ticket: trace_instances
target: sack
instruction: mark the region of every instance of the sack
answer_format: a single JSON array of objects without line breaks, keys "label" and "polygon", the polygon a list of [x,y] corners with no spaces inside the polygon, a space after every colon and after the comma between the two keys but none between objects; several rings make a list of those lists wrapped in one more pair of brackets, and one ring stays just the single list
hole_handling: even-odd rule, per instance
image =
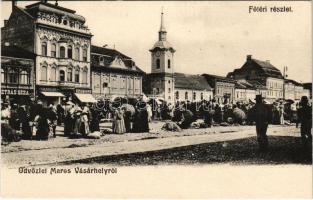
[{"label": "sack", "polygon": [[180,132],[181,130],[181,129],[176,123],[172,122],[168,122],[164,124],[162,128],[162,130],[177,132]]},{"label": "sack", "polygon": [[96,132],[93,132],[89,134],[88,135],[89,138],[96,139],[100,139],[102,135],[99,131],[94,131]]}]

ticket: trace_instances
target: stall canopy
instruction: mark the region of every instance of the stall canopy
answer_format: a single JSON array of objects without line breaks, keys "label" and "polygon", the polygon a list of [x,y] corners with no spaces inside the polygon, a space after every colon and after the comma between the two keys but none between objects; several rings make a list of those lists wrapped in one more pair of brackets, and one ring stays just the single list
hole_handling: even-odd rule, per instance
[{"label": "stall canopy", "polygon": [[44,96],[49,97],[64,97],[64,95],[62,93],[58,92],[41,92]]},{"label": "stall canopy", "polygon": [[75,93],[75,95],[78,99],[80,101],[86,103],[94,103],[98,101],[90,94],[81,94]]}]

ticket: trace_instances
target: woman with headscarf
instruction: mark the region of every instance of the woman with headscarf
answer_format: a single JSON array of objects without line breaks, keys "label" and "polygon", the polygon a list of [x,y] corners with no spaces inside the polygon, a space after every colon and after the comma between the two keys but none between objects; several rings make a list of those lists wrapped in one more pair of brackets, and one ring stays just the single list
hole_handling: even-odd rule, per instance
[{"label": "woman with headscarf", "polygon": [[124,119],[124,115],[123,110],[119,107],[116,109],[115,109],[113,117],[112,132],[114,133],[121,134],[126,132],[125,124]]},{"label": "woman with headscarf", "polygon": [[84,136],[88,135],[90,131],[89,126],[89,116],[90,112],[89,108],[85,105],[84,104],[83,109],[81,115],[81,121],[80,130],[82,131],[80,131],[83,136]]},{"label": "woman with headscarf", "polygon": [[39,116],[38,114],[35,118],[35,121],[37,124],[36,138],[40,140],[47,140],[49,135],[50,130],[48,122],[48,114],[46,108],[43,107],[42,104],[41,105],[38,110],[39,110]]},{"label": "woman with headscarf", "polygon": [[90,109],[90,132],[100,131],[99,122],[100,124],[100,110],[99,112],[96,108],[92,107]]},{"label": "woman with headscarf", "polygon": [[79,107],[77,107],[74,112],[74,125],[73,134],[70,136],[75,137],[76,137],[82,134],[81,132],[81,128],[82,120],[81,122],[82,109]]},{"label": "woman with headscarf", "polygon": [[75,107],[74,109],[75,105],[73,104],[68,104],[65,109],[66,113],[64,121],[64,136],[70,136],[73,132],[75,121],[74,117]]},{"label": "woman with headscarf", "polygon": [[134,128],[133,132],[140,133],[145,132],[149,132],[149,128],[148,113],[145,102],[139,102],[137,106],[136,107],[136,111],[134,123]]},{"label": "woman with headscarf", "polygon": [[32,139],[32,133],[31,128],[29,124],[30,120],[30,118],[26,110],[26,106],[24,105],[22,106],[18,109],[18,114],[20,122],[22,126],[22,128],[23,136],[22,134],[23,139]]}]

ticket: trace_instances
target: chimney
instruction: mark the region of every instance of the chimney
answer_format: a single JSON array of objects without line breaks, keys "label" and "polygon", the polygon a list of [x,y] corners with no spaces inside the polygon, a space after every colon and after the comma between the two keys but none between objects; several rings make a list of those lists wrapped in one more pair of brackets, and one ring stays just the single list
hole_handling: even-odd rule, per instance
[{"label": "chimney", "polygon": [[4,26],[7,26],[8,22],[8,20],[4,20]]},{"label": "chimney", "polygon": [[247,61],[251,61],[252,57],[252,55],[247,55]]},{"label": "chimney", "polygon": [[17,6],[17,1],[16,0],[12,0],[12,11],[13,9],[13,8]]},{"label": "chimney", "polygon": [[41,0],[42,3],[47,3],[47,0]]}]

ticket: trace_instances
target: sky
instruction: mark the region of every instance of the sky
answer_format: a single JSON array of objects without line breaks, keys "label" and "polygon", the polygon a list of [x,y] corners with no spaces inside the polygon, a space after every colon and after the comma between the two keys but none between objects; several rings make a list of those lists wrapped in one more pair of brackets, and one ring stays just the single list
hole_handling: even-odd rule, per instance
[{"label": "sky", "polygon": [[[100,46],[107,45],[133,58],[137,65],[147,73],[151,72],[151,56],[149,51],[157,40],[160,26],[160,14],[163,6],[165,26],[167,33],[167,40],[172,44],[176,51],[174,58],[175,71],[192,74],[198,74],[207,73],[225,76],[229,72],[242,66],[246,59],[246,55],[250,54],[254,58],[261,60],[268,60],[276,67],[282,71],[284,66],[288,67],[288,77],[303,82],[312,82],[312,26],[311,1],[288,2],[256,1],[231,1],[149,1],[145,2],[133,1],[64,1],[58,1],[59,5],[76,11],[76,13],[86,18],[86,24],[93,34],[92,43]],[[273,13],[269,12],[261,13],[249,13],[249,6],[275,6],[291,6],[293,11],[289,13]],[[11,2],[1,2],[1,26],[3,26],[3,19],[8,19],[11,12]],[[24,7],[32,2],[17,2],[19,7]],[[55,1],[47,1],[53,3]]]}]

